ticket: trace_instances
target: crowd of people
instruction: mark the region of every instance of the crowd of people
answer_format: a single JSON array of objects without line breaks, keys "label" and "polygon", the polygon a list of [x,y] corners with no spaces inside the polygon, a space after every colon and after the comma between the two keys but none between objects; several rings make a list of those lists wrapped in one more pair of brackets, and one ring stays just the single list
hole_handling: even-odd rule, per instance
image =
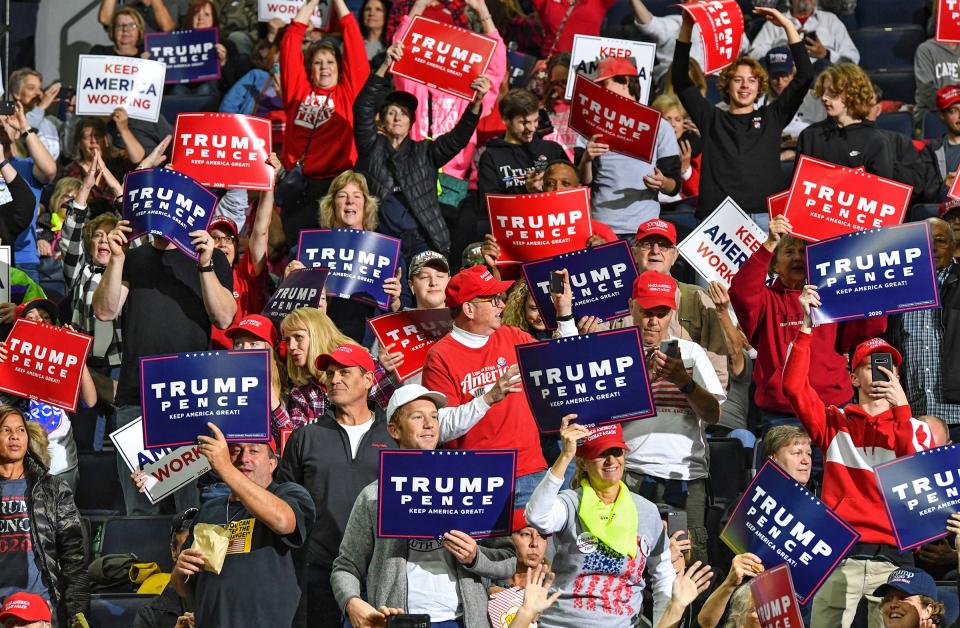
[{"label": "crowd of people", "polygon": [[[386,626],[402,615],[442,628],[628,626],[760,626],[749,582],[769,565],[750,552],[735,555],[712,538],[710,512],[731,512],[711,474],[711,439],[737,439],[744,478],[756,451],[818,497],[862,536],[801,611],[808,627],[851,626],[859,613],[872,628],[944,625],[945,605],[936,583],[958,578],[960,514],[946,522],[950,536],[912,551],[898,550],[872,471],[881,462],[952,443],[960,434],[960,372],[952,369],[960,336],[960,202],[946,198],[960,165],[960,60],[955,45],[928,39],[916,52],[916,123],[934,111],[946,129],[943,137],[922,143],[876,127],[876,118],[893,107],[857,62],[872,51],[857,50],[849,33],[855,1],[744,1],[746,29],[737,59],[718,74],[719,104],[708,100],[700,29],[688,14],[657,15],[635,0],[626,33],[657,45],[648,104],[662,115],[650,162],[613,152],[602,136],[581,137],[569,127],[570,103],[564,100],[574,34],[598,35],[612,0],[489,2],[482,0],[306,0],[292,18],[259,22],[256,0],[101,0],[98,17],[111,43],[92,46],[91,54],[145,58],[144,33],[217,27],[220,79],[166,86],[165,96],[206,98],[205,110],[260,116],[273,124],[273,190],[211,189],[219,199],[209,227],[189,233],[196,261],[163,236],[137,236],[120,210],[126,173],[165,166],[171,152],[173,119],[148,124],[121,108],[104,117],[76,115],[76,94],[28,67],[13,70],[6,85],[14,113],[0,116],[0,242],[11,247],[9,302],[0,303],[0,336],[21,317],[92,336],[76,413],[6,392],[0,399],[0,626],[85,627],[90,604],[89,542],[74,495],[103,479],[80,473],[77,449],[112,447],[102,436],[141,417],[141,358],[223,349],[269,351],[271,442],[229,443],[215,424],[197,442],[212,470],[156,505],[144,493],[147,478],[116,456],[126,516],[174,512],[169,582],[137,613],[136,628]],[[812,324],[821,298],[806,273],[805,246],[786,217],[768,215],[766,198],[785,190],[800,154],[912,185],[910,219],[928,223],[942,307],[840,323]],[[576,312],[569,273],[550,294],[557,330],[548,329],[530,286],[506,272],[487,218],[485,195],[561,191],[589,187],[594,232],[582,247],[625,240],[639,272],[621,318],[606,322]],[[455,529],[432,541],[377,536],[380,452],[386,449],[516,450],[517,460],[510,536],[480,540]],[[639,328],[656,414],[641,420],[590,428],[566,415],[559,434],[542,434],[523,391],[515,347],[537,340],[577,336],[629,326]],[[400,240],[400,269],[382,282],[387,308],[330,294],[275,323],[261,313],[280,281],[305,266],[296,256],[300,232],[318,227],[374,231]],[[402,36],[420,14],[482,33],[498,45],[467,99],[390,72],[406,53]],[[727,285],[700,279],[678,254],[678,243],[729,196],[768,235]],[[376,341],[367,321],[390,311],[449,308],[452,330],[431,346],[421,373],[400,381],[403,351]],[[641,100],[637,64],[613,56],[600,60],[588,78],[618,96]],[[683,529],[667,529],[667,511],[685,513]],[[876,354],[893,356],[888,366],[873,364]]]}]

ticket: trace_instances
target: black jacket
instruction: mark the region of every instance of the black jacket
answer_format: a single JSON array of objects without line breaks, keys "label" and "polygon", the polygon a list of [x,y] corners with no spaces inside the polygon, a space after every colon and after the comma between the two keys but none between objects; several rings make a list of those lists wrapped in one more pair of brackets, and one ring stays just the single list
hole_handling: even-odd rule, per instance
[{"label": "black jacket", "polygon": [[887,141],[893,160],[893,179],[913,187],[913,192],[911,196],[911,203],[932,203],[938,201],[939,188],[942,183],[938,176],[936,165],[921,158],[921,154],[909,138],[898,132],[879,129]]},{"label": "black jacket", "polygon": [[395,441],[387,431],[387,419],[377,406],[373,425],[361,440],[356,458],[352,458],[349,438],[346,432],[335,420],[331,410],[315,422],[294,430],[289,439],[276,475],[276,482],[297,482],[310,492],[316,507],[317,517],[312,529],[307,552],[307,564],[318,564],[329,567],[338,554],[345,527],[355,501],[363,488],[378,478],[380,450],[397,448]]},{"label": "black jacket", "polygon": [[[17,175],[11,182],[6,184],[12,198],[8,203],[0,205],[0,241],[13,245],[17,237],[31,225],[37,200],[31,189],[22,176]],[[15,258],[10,263],[15,266]]]},{"label": "black jacket", "polygon": [[169,583],[160,594],[139,609],[133,623],[133,628],[174,628],[178,618],[187,611],[183,600],[177,593],[172,583]]},{"label": "black jacket", "polygon": [[74,501],[73,493],[65,481],[49,474],[47,468],[28,455],[24,460],[27,488],[29,517],[32,543],[37,556],[43,582],[47,589],[57,620],[56,624],[64,628],[71,625],[71,621],[76,613],[89,613],[89,579],[84,548],[84,541],[79,512]]},{"label": "black jacket", "polygon": [[894,158],[893,153],[882,131],[872,122],[866,120],[843,127],[838,126],[832,119],[828,118],[811,125],[802,131],[798,137],[797,154],[811,157],[849,168],[864,167],[866,172],[890,179],[894,178]]},{"label": "black jacket", "polygon": [[445,255],[450,253],[450,233],[441,213],[437,190],[438,170],[465,148],[476,129],[480,117],[468,107],[452,130],[432,140],[413,141],[409,136],[402,141],[398,149],[394,150],[388,138],[378,132],[375,117],[381,104],[392,88],[391,80],[372,73],[354,102],[354,132],[358,155],[356,170],[366,176],[371,193],[384,200],[397,191],[401,191],[409,209],[434,248]]},{"label": "black jacket", "polygon": [[527,173],[544,171],[549,163],[556,160],[568,160],[568,155],[558,143],[535,136],[531,143],[519,144],[512,144],[499,137],[490,140],[480,158],[479,164],[478,187],[482,199],[485,194],[522,194],[527,192],[525,185]]},{"label": "black jacket", "polygon": [[926,143],[920,153],[920,160],[923,171],[928,177],[924,184],[924,194],[922,198],[917,199],[918,191],[914,191],[914,202],[928,202],[933,203],[948,200],[946,196],[947,191],[945,180],[947,175],[944,144],[945,137],[932,139]]}]

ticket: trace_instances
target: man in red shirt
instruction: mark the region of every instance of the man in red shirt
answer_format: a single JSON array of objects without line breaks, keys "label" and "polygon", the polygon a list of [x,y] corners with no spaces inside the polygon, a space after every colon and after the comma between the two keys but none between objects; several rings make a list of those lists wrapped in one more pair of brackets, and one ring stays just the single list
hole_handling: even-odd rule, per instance
[{"label": "man in red shirt", "polygon": [[[499,281],[483,266],[474,266],[455,275],[446,287],[446,305],[451,308],[454,322],[453,330],[430,349],[426,359],[422,377],[423,386],[446,395],[452,406],[464,404],[484,395],[511,366],[518,363],[514,346],[535,341],[531,335],[515,327],[502,325],[501,318],[504,307],[503,293],[512,285],[512,281]],[[517,478],[515,488],[515,508],[523,508],[545,472],[547,466],[540,445],[538,427],[524,395],[509,395],[500,403],[489,409],[480,421],[463,436],[447,444],[450,449],[518,449]],[[572,293],[564,270],[564,293],[552,295],[557,314],[558,328],[562,336],[578,335],[572,312]]]}]

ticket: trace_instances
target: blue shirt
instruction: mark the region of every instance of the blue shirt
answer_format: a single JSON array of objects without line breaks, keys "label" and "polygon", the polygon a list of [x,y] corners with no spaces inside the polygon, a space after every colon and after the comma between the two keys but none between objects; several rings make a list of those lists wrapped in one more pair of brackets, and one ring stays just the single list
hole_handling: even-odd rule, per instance
[{"label": "blue shirt", "polygon": [[[17,265],[30,264],[38,264],[40,259],[37,249],[36,234],[37,212],[41,192],[43,185],[33,175],[34,160],[30,158],[10,157],[10,163],[31,189],[35,196],[35,205],[30,227],[17,236],[14,246],[14,257]],[[0,178],[0,189],[6,191],[6,184]]]}]

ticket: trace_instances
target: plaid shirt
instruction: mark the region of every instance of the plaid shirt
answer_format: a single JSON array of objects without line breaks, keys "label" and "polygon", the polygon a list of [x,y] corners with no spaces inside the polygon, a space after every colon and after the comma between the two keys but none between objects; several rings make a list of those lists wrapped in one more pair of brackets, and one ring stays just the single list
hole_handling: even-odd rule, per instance
[{"label": "plaid shirt", "polygon": [[[941,320],[941,308],[906,312],[903,315],[904,345],[905,353],[909,357],[902,366],[906,383],[906,393],[914,416],[931,415],[939,416],[950,425],[960,424],[960,404],[946,403],[943,399],[942,388],[941,363],[943,328]],[[942,286],[943,282],[950,272],[949,267],[938,272],[937,276],[938,284]]]},{"label": "plaid shirt", "polygon": [[[276,412],[273,418],[275,425],[281,424],[288,418],[287,424],[281,426],[295,429],[316,421],[326,413],[329,403],[325,389],[318,383],[312,382],[296,387],[291,390],[289,402],[289,417],[277,416]],[[375,360],[374,383],[369,393],[368,400],[376,403],[381,409],[385,409],[396,387],[395,378],[385,371],[379,362]]]},{"label": "plaid shirt", "polygon": [[[72,307],[71,325],[78,331],[90,335],[94,334],[96,320],[92,304],[93,297],[105,268],[88,261],[83,240],[83,229],[87,216],[87,207],[79,207],[71,200],[68,205],[66,218],[61,229],[61,236],[57,244],[61,257],[65,280],[69,291]],[[104,356],[111,367],[120,366],[122,354],[122,326],[120,316],[113,320],[113,336]]]}]

